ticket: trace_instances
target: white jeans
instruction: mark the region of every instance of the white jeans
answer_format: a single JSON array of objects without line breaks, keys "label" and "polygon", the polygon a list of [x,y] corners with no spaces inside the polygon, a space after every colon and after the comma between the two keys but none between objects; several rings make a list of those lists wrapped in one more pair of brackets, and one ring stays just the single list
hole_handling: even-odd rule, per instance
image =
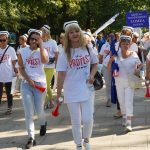
[{"label": "white jeans", "polygon": [[118,80],[116,81],[116,85],[118,100],[120,104],[121,111],[123,115],[126,115],[126,117],[129,116],[133,116],[133,103],[134,93],[134,89],[130,88],[127,80],[125,80],[121,79],[123,80]]},{"label": "white jeans", "polygon": [[109,72],[106,66],[103,66],[102,68],[102,72],[104,77],[106,88],[106,94],[107,100],[111,100],[111,76],[112,78],[111,74],[110,70]]},{"label": "white jeans", "polygon": [[[72,131],[75,144],[77,145],[81,145],[82,141],[82,137],[84,140],[85,138],[89,139],[91,137],[93,125],[93,103],[91,99],[90,100],[82,102],[78,102],[70,103],[67,104],[71,118],[72,127]],[[81,129],[81,120],[83,123],[83,132]]]}]

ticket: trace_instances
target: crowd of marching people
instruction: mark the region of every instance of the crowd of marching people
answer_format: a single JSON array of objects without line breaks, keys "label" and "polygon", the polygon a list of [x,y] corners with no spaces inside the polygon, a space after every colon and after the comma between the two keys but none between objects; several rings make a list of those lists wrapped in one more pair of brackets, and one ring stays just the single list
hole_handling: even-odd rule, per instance
[{"label": "crowd of marching people", "polygon": [[[133,104],[135,87],[132,87],[129,78],[129,74],[134,75],[138,78],[144,78],[147,86],[149,85],[150,75],[150,36],[148,32],[141,37],[132,27],[124,26],[120,32],[106,34],[107,36],[102,33],[93,36],[90,29],[83,31],[77,21],[68,21],[70,22],[65,22],[63,27],[64,31],[59,35],[59,44],[51,37],[50,28],[48,25],[44,25],[39,29],[29,29],[27,33],[19,36],[19,46],[16,50],[8,44],[9,42],[9,31],[0,31],[0,103],[2,99],[3,87],[5,87],[8,105],[5,114],[10,116],[13,111],[13,93],[12,91],[13,77],[17,76],[20,85],[20,89],[25,116],[26,129],[28,134],[28,140],[24,148],[29,149],[35,145],[36,145],[34,121],[34,108],[38,117],[40,126],[39,136],[44,136],[46,132],[47,123],[44,110],[54,108],[56,101],[59,106],[63,103],[62,102],[66,104],[70,114],[73,138],[76,145],[76,150],[82,150],[83,145],[86,150],[90,150],[90,138],[92,134],[94,109],[95,92],[94,88],[95,76],[98,71],[104,78],[106,89],[106,107],[111,107],[112,103],[117,104],[117,111],[114,115],[115,118],[122,118],[122,124],[125,128],[126,133],[132,131]],[[144,65],[146,61],[146,75],[143,77]],[[56,100],[53,97],[53,91],[57,90]],[[52,81],[54,77],[53,90],[52,87]]]}]

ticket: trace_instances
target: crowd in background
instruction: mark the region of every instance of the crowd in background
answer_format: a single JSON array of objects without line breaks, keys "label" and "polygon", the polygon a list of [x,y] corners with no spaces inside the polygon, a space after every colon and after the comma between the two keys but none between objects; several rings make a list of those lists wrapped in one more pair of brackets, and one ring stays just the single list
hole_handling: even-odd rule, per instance
[{"label": "crowd in background", "polygon": [[[44,109],[54,108],[56,101],[61,104],[63,102],[59,102],[59,98],[64,96],[64,103],[66,103],[71,117],[72,131],[77,150],[82,150],[82,145],[84,146],[86,150],[90,150],[89,140],[92,134],[93,122],[94,106],[95,92],[93,89],[94,76],[98,70],[103,75],[106,88],[106,107],[111,107],[112,103],[112,80],[115,82],[117,94],[117,111],[114,115],[115,118],[122,118],[122,125],[125,126],[127,132],[131,132],[132,130],[131,122],[133,114],[133,108],[134,90],[129,85],[127,77],[128,72],[136,74],[142,78],[141,71],[144,71],[144,64],[147,62],[145,79],[150,81],[150,52],[149,54],[150,46],[150,36],[149,31],[140,36],[132,27],[124,26],[121,31],[115,33],[111,32],[106,35],[102,32],[97,35],[92,35],[90,29],[82,31],[77,21],[71,21],[64,24],[64,32],[60,33],[59,40],[58,42],[51,38],[50,29],[49,25],[44,25],[39,29],[29,29],[28,33],[19,36],[19,45],[16,51],[13,47],[9,46],[9,31],[0,31],[0,103],[1,103],[3,91],[3,87],[5,87],[6,91],[8,105],[5,114],[10,115],[13,110],[13,94],[11,90],[12,82],[14,76],[17,76],[21,86],[20,91],[22,95],[22,102],[24,107],[26,127],[29,138],[25,147],[28,149],[35,145],[36,146],[34,122],[33,115],[34,117],[34,107],[38,116],[40,127],[40,136],[44,136],[46,132],[47,121],[46,121]],[[113,72],[112,65],[114,61],[118,68],[117,72]],[[35,88],[38,86],[45,88],[45,92],[41,92]],[[54,101],[53,92],[57,91],[56,99]],[[83,122],[83,132],[81,132],[81,122]],[[115,51],[111,51],[113,46]],[[62,89],[64,90],[64,94],[62,94]],[[82,139],[84,140],[82,144]]]}]

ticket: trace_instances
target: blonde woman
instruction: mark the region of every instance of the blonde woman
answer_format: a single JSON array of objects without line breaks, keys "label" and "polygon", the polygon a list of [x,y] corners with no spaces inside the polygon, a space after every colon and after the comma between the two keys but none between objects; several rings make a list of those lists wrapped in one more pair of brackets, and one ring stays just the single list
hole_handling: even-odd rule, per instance
[{"label": "blonde woman", "polygon": [[[71,118],[72,130],[74,141],[76,145],[76,150],[82,150],[82,139],[84,139],[83,144],[86,150],[90,150],[89,138],[91,137],[93,125],[93,108],[92,101],[90,98],[91,93],[90,91],[92,87],[94,80],[94,76],[97,70],[97,67],[98,59],[92,48],[89,48],[90,52],[90,55],[88,52],[84,39],[83,33],[77,21],[69,21],[71,22],[67,22],[64,24],[65,34],[65,39],[64,50],[60,53],[58,58],[56,70],[58,71],[57,86],[57,100],[62,96],[61,91],[63,86],[64,90],[64,103],[66,103],[69,110],[70,116]],[[81,120],[83,123],[83,132],[81,132]],[[90,70],[90,64],[92,64],[92,69],[90,73]]]},{"label": "blonde woman", "polygon": [[[52,93],[51,84],[52,78],[54,74],[55,65],[57,58],[58,54],[58,50],[56,41],[51,38],[50,33],[50,27],[48,25],[44,25],[41,29],[42,33],[43,45],[44,47],[47,51],[49,56],[49,60],[50,60],[47,64],[45,64],[44,68],[46,76],[47,86],[47,93],[45,103],[45,108],[52,108],[54,107],[54,103],[52,97]],[[50,61],[52,60],[50,59],[55,59],[55,61]]]}]

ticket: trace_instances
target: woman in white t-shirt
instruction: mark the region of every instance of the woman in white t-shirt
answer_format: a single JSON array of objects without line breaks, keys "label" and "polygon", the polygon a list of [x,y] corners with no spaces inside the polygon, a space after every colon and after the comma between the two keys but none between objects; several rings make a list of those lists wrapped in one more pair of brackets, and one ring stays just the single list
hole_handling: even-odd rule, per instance
[{"label": "woman in white t-shirt", "polygon": [[29,139],[25,147],[27,149],[31,148],[32,146],[36,145],[35,139],[34,122],[34,107],[38,116],[40,125],[41,126],[40,131],[40,136],[44,136],[46,133],[46,120],[44,110],[44,101],[46,94],[46,89],[43,93],[34,87],[37,85],[46,88],[46,79],[44,71],[44,64],[48,62],[48,56],[47,52],[44,48],[43,45],[43,41],[41,37],[42,32],[39,30],[35,30],[30,33],[30,34],[28,38],[28,42],[30,46],[21,49],[18,54],[18,59],[19,69],[20,73],[23,78],[21,85],[21,90],[23,106],[24,106],[25,116],[26,126],[28,133]]},{"label": "woman in white t-shirt", "polygon": [[[130,36],[122,35],[120,37],[120,44],[119,42],[120,48],[118,52],[118,57],[117,61],[119,68],[119,76],[115,77],[115,81],[116,85],[118,99],[120,104],[121,112],[123,116],[123,120],[122,125],[125,126],[126,126],[126,130],[127,132],[131,132],[132,130],[131,123],[131,119],[133,115],[133,105],[134,89],[129,86],[129,84],[127,74],[130,73],[134,74],[139,75],[140,71],[140,70],[142,67],[141,61],[140,61],[138,56],[136,52],[130,51],[131,39],[131,37]],[[114,60],[114,56],[112,56],[109,61],[108,66],[108,67],[110,71],[112,61]]]},{"label": "woman in white t-shirt", "polygon": [[46,76],[47,86],[47,93],[45,103],[45,108],[52,108],[54,107],[54,103],[52,98],[52,94],[51,83],[54,73],[55,65],[58,55],[58,51],[57,44],[55,40],[51,39],[50,32],[50,27],[48,25],[44,25],[41,29],[42,33],[43,45],[46,50],[47,50],[49,58],[49,60],[51,59],[55,59],[55,61],[50,61],[46,64],[45,64],[44,68]]},{"label": "woman in white t-shirt", "polygon": [[103,45],[101,48],[100,52],[99,53],[99,63],[102,64],[102,72],[104,77],[106,88],[106,96],[107,98],[106,107],[111,107],[111,79],[112,77],[111,72],[108,71],[107,66],[108,63],[110,58],[110,47],[111,39],[111,35],[108,35],[107,40],[108,41],[104,44]]},{"label": "woman in white t-shirt", "polygon": [[[8,44],[8,39],[9,33],[6,31],[0,31],[0,103],[1,101],[3,90],[3,85],[4,85],[6,90],[7,100],[8,104],[6,113],[4,114],[9,115],[12,113],[13,99],[13,97],[11,93],[12,80],[15,72],[16,74],[17,72],[17,68],[16,70],[15,66],[17,59],[16,53],[13,47],[12,47],[6,44]],[[5,52],[6,50],[6,54]]]},{"label": "woman in white t-shirt", "polygon": [[146,58],[146,78],[145,76],[146,80],[150,81],[150,50]]},{"label": "woman in white t-shirt", "polygon": [[[88,52],[84,38],[83,33],[80,28],[77,21],[69,21],[71,22],[67,22],[64,24],[65,34],[65,45],[64,49],[65,50],[60,53],[58,58],[56,70],[58,71],[57,86],[57,99],[58,101],[61,96],[61,91],[63,87],[64,89],[64,101],[67,105],[71,117],[72,129],[73,136],[76,147],[77,150],[81,150],[82,148],[82,139],[84,139],[83,145],[83,147],[84,145],[86,150],[90,150],[89,139],[92,133],[93,121],[93,108],[92,103],[93,103],[90,96],[91,94],[90,90],[93,89],[94,76],[97,70],[97,65],[98,61],[97,57],[93,51],[93,49],[89,48],[90,50],[90,55]],[[83,132],[81,132],[81,120],[83,123]],[[90,70],[90,64],[92,64],[92,69],[90,73]]]}]

